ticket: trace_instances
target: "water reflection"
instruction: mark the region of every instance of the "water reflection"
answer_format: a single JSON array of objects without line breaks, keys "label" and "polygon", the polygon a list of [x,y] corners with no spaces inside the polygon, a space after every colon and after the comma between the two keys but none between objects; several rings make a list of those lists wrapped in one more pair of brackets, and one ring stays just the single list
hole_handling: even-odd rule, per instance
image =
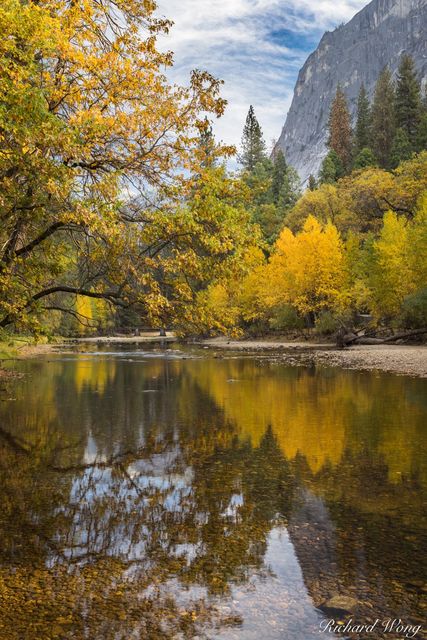
[{"label": "water reflection", "polygon": [[396,617],[415,624],[421,619],[423,530],[422,508],[427,477],[423,448],[426,411],[423,381],[373,374],[285,367],[245,358],[185,358],[171,351],[164,353],[85,354],[19,363],[28,375],[14,387],[15,401],[1,403],[0,494],[0,638],[27,640],[36,638],[143,639],[201,637],[244,640],[253,638],[303,640],[317,637],[322,613],[316,608],[337,593],[352,597],[359,603],[352,617],[363,622]]}]

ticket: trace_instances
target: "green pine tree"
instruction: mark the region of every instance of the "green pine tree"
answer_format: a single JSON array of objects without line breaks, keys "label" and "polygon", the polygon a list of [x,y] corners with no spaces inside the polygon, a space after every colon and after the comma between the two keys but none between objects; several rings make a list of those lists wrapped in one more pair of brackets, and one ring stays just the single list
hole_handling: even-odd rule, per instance
[{"label": "green pine tree", "polygon": [[410,142],[415,148],[417,134],[421,116],[421,91],[414,65],[414,61],[412,57],[408,55],[403,55],[400,63],[397,80],[395,106],[396,125],[405,131]]},{"label": "green pine tree", "polygon": [[282,150],[280,149],[274,154],[273,163],[274,161],[273,167],[271,187],[271,194],[272,202],[276,204],[278,203],[282,187],[288,170],[288,166],[284,155]]},{"label": "green pine tree", "polygon": [[377,162],[375,156],[373,152],[369,147],[365,147],[360,151],[355,159],[354,164],[354,169],[362,169],[367,167],[376,166]]},{"label": "green pine tree", "polygon": [[261,128],[254,112],[252,104],[249,109],[244,128],[241,143],[242,151],[238,159],[244,170],[251,172],[253,172],[257,163],[261,162],[266,157],[265,144]]},{"label": "green pine tree", "polygon": [[301,195],[301,187],[299,175],[294,168],[288,165],[285,175],[284,174],[282,185],[280,189],[277,205],[283,216],[294,206]]},{"label": "green pine tree", "polygon": [[252,173],[247,172],[243,175],[243,179],[250,189],[252,200],[250,208],[253,221],[260,226],[265,241],[271,246],[276,241],[288,212],[295,204],[301,194],[299,176],[293,168],[287,164],[283,152],[279,149],[274,154],[272,160],[265,158],[257,163]]},{"label": "green pine tree", "polygon": [[273,204],[264,203],[257,206],[252,213],[252,221],[259,226],[262,232],[262,236],[267,245],[272,247],[276,241],[283,226],[284,220],[278,208]]},{"label": "green pine tree", "polygon": [[328,154],[323,160],[319,174],[319,182],[322,184],[328,183],[330,184],[335,182],[346,174],[341,160],[337,153],[332,149]]},{"label": "green pine tree", "polygon": [[409,159],[412,155],[413,151],[413,145],[412,145],[407,132],[404,128],[397,129],[392,148],[390,158],[391,168],[395,168],[402,162]]},{"label": "green pine tree", "polygon": [[273,170],[273,163],[269,158],[265,158],[256,164],[252,172],[247,171],[242,174],[243,182],[247,185],[249,198],[248,207],[253,222],[260,226],[264,239],[269,243],[271,238],[276,237],[276,230],[280,223],[277,207],[271,201],[271,186]]},{"label": "green pine tree", "polygon": [[370,147],[372,142],[371,135],[371,111],[370,104],[364,84],[362,83],[359,93],[357,108],[357,118],[355,132],[355,151],[357,155],[364,149]]},{"label": "green pine tree", "polygon": [[415,147],[416,151],[420,151],[427,150],[427,110],[422,113],[420,121],[418,128]]},{"label": "green pine tree", "polygon": [[421,100],[421,110],[420,121],[418,127],[415,145],[415,150],[418,152],[425,150],[427,150],[427,85]]},{"label": "green pine tree", "polygon": [[394,109],[395,95],[395,91],[390,71],[386,66],[381,73],[376,84],[372,109],[372,145],[375,156],[382,168],[390,168],[390,158],[395,132],[395,114]]}]

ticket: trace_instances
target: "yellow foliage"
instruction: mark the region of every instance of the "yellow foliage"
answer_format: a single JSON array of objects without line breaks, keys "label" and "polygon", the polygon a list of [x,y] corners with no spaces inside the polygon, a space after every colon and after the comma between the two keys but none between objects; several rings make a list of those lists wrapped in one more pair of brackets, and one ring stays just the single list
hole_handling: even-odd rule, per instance
[{"label": "yellow foliage", "polygon": [[[122,2],[87,0],[83,2],[5,0],[0,6],[0,138],[8,141],[0,146],[0,326],[21,322],[32,328],[48,309],[59,307],[65,292],[82,296],[92,290],[111,303],[141,301],[151,319],[174,311],[177,298],[184,305],[189,293],[181,280],[174,281],[173,304],[156,280],[173,266],[179,271],[206,276],[211,265],[207,254],[225,262],[246,231],[234,212],[230,202],[220,210],[196,206],[192,211],[174,211],[193,191],[195,175],[200,175],[199,138],[203,114],[222,115],[226,102],[219,96],[220,82],[206,72],[194,71],[187,86],[170,85],[164,72],[172,63],[172,55],[157,50],[156,37],[170,29],[170,21],[155,16],[156,3],[133,0]],[[149,191],[151,199],[165,204],[164,209],[134,196]],[[225,156],[231,149],[218,147],[215,155]],[[227,184],[229,201],[234,187]]]},{"label": "yellow foliage", "polygon": [[308,189],[298,201],[295,206],[286,218],[286,225],[295,232],[301,229],[309,216],[313,216],[320,222],[325,224],[329,221],[344,227],[351,227],[350,219],[351,215],[349,208],[349,199],[344,197],[337,185],[327,184],[323,184],[319,188],[312,191]]},{"label": "yellow foliage", "polygon": [[419,205],[415,214],[413,222],[408,227],[407,233],[408,245],[408,260],[409,266],[413,274],[413,278],[419,289],[427,286],[427,190],[420,196]]},{"label": "yellow foliage", "polygon": [[92,323],[93,319],[92,300],[86,296],[77,295],[76,298],[75,309],[78,319],[78,330],[81,335],[86,334],[92,330],[93,330],[93,325]]},{"label": "yellow foliage", "polygon": [[424,196],[418,209],[413,221],[409,221],[404,217],[390,211],[385,214],[382,228],[379,237],[373,244],[373,257],[374,261],[370,280],[372,288],[371,310],[378,317],[392,317],[398,315],[406,297],[427,286],[427,219],[426,196]]},{"label": "yellow foliage", "polygon": [[395,178],[395,187],[393,195],[398,202],[398,206],[412,211],[415,207],[414,204],[418,202],[427,189],[427,151],[423,151],[412,158],[412,159],[402,163],[394,172]]},{"label": "yellow foliage", "polygon": [[[275,307],[293,306],[301,315],[329,310],[341,312],[347,309],[372,313],[378,319],[391,319],[400,315],[405,298],[427,287],[427,153],[421,153],[399,167],[394,174],[373,167],[358,171],[340,181],[335,185],[325,184],[318,189],[304,194],[286,219],[286,226],[281,233],[267,267],[255,270],[246,280],[253,297],[245,295],[256,311],[247,318],[262,317]],[[345,234],[345,243],[341,238],[340,233]]]},{"label": "yellow foliage", "polygon": [[292,304],[301,314],[316,313],[325,309],[336,309],[341,307],[346,297],[345,285],[347,278],[343,244],[336,228],[332,223],[321,225],[314,217],[309,216],[301,232],[295,235],[287,228],[283,230],[278,240],[265,273],[265,281],[264,298],[266,305],[272,307],[283,304]]},{"label": "yellow foliage", "polygon": [[225,331],[235,336],[241,333],[239,327],[241,320],[246,321],[254,320],[261,312],[259,285],[261,281],[262,271],[265,261],[262,251],[254,244],[249,244],[237,261],[236,268],[225,272],[219,273],[219,277],[215,280],[204,290],[198,293],[191,323],[187,320],[188,326],[193,326],[195,331],[204,332],[207,328],[209,332],[220,333]]},{"label": "yellow foliage", "polygon": [[379,231],[381,227],[383,214],[390,209],[409,215],[413,214],[420,196],[427,188],[427,152],[422,152],[410,160],[403,163],[392,173],[379,168],[371,167],[354,172],[333,185],[325,184],[313,191],[307,190],[286,218],[286,223],[294,232],[300,230],[308,216],[312,215],[323,224],[330,220],[335,224],[341,233]]},{"label": "yellow foliage", "polygon": [[[205,326],[212,332],[219,332],[226,327],[231,329],[237,325],[239,311],[233,302],[231,293],[223,283],[217,283],[209,286],[206,291],[201,292],[198,297],[198,303],[200,320],[201,327]],[[203,314],[200,313],[203,308]]]},{"label": "yellow foliage", "polygon": [[245,263],[247,271],[238,288],[234,282],[234,290],[236,293],[237,302],[241,315],[243,322],[251,322],[261,317],[264,311],[263,297],[262,293],[265,281],[264,281],[266,261],[263,252],[257,247],[253,247],[245,253]]},{"label": "yellow foliage", "polygon": [[381,280],[381,285],[377,290],[377,305],[385,315],[394,315],[398,312],[406,294],[415,288],[407,261],[407,221],[402,217],[398,217],[393,211],[385,213],[383,226],[379,238],[374,244],[374,250],[376,257],[376,263],[378,271],[378,276]]}]

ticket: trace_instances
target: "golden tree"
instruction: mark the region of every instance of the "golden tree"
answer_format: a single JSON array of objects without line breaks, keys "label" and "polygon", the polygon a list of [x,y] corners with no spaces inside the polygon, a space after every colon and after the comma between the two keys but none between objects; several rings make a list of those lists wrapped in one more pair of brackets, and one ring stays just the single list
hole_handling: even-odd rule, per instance
[{"label": "golden tree", "polygon": [[[218,229],[232,235],[234,225],[227,219],[227,210],[216,210],[216,220],[195,220],[195,212],[175,207],[191,193],[193,176],[198,174],[198,149],[200,133],[206,125],[205,114],[221,115],[226,104],[219,94],[220,82],[206,72],[193,71],[189,87],[170,86],[163,71],[172,64],[171,52],[162,53],[155,47],[158,34],[167,33],[172,23],[155,18],[156,3],[146,0],[90,0],[80,3],[57,0],[28,1],[4,0],[0,9],[0,180],[0,328],[18,322],[37,327],[37,317],[49,309],[66,309],[67,297],[86,296],[126,306],[138,300],[145,315],[173,314],[173,305],[168,304],[169,289],[158,281],[164,271],[161,260],[177,256],[185,244],[179,263],[176,259],[173,267],[184,272],[191,270],[193,261],[210,249],[223,259],[234,253],[228,242],[225,253],[209,241],[210,236],[218,237]],[[182,286],[182,279],[176,278],[173,286]],[[211,275],[202,273],[202,280]]]},{"label": "golden tree", "polygon": [[322,226],[314,217],[308,216],[301,233],[294,235],[287,227],[283,230],[276,244],[276,250],[270,260],[266,274],[265,299],[267,306],[273,307],[282,304],[291,304],[302,314],[316,314],[324,310],[340,309],[346,300],[346,289],[347,275],[343,244],[336,227],[330,222]]},{"label": "golden tree", "polygon": [[409,220],[402,215],[398,216],[395,212],[389,211],[384,215],[383,226],[379,235],[373,244],[373,264],[368,282],[371,290],[371,307],[374,314],[377,318],[394,318],[398,316],[406,299],[413,294],[419,294],[427,288],[427,218],[426,195],[421,200],[413,219]]}]

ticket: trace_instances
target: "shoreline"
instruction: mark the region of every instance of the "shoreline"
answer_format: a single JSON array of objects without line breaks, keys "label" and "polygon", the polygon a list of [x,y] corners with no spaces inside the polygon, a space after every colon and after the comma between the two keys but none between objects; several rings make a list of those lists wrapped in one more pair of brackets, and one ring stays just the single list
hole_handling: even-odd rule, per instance
[{"label": "shoreline", "polygon": [[27,342],[21,346],[13,345],[13,347],[8,347],[6,351],[0,357],[0,380],[6,380],[21,377],[21,374],[16,373],[12,368],[4,368],[5,363],[13,362],[54,352],[55,350],[64,348],[68,345],[64,343],[33,343]]},{"label": "shoreline", "polygon": [[[218,337],[186,344],[211,350],[232,351],[255,356],[264,356],[275,362],[299,366],[310,366],[315,365],[365,371],[377,371],[413,377],[427,378],[427,345],[356,345],[349,348],[339,349],[332,343],[320,342],[294,342],[264,339],[235,340],[224,337]],[[162,338],[155,332],[137,336],[113,336],[67,339],[62,342],[35,344],[25,344],[9,357],[0,359],[0,378],[10,378],[14,376],[13,370],[2,368],[3,363],[41,356],[51,353],[61,354],[72,351],[75,346],[82,345],[135,344],[176,343],[177,339],[173,334]]]},{"label": "shoreline", "polygon": [[377,371],[422,378],[427,378],[427,345],[357,345],[339,350],[334,344],[327,343],[294,342],[259,340],[228,340],[224,338],[206,339],[201,343],[209,348],[213,348],[253,353],[258,355],[265,354],[270,356],[277,362],[294,365],[309,365],[318,364],[324,366],[340,367],[346,369],[369,371]]},{"label": "shoreline", "polygon": [[57,341],[36,343],[23,341],[21,346],[14,344],[12,347],[6,346],[6,355],[0,358],[0,379],[4,380],[9,379],[16,378],[16,375],[11,368],[4,368],[4,363],[28,359],[45,355],[52,353],[59,354],[71,353],[75,347],[79,345],[90,344],[96,345],[121,344],[151,344],[159,342],[164,343],[171,343],[176,342],[176,338],[172,333],[165,337],[159,336],[158,332],[147,332],[139,336],[102,336],[79,338],[62,338]]}]

